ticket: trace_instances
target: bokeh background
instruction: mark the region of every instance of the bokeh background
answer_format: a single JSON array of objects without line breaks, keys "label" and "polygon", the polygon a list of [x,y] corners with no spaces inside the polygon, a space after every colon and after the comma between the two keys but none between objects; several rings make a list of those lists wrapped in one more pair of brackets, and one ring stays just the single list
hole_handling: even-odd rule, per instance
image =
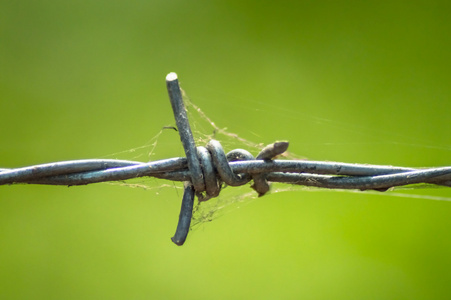
[{"label": "bokeh background", "polygon": [[[106,157],[131,158],[129,153],[113,154],[145,144],[165,126],[175,125],[163,81],[168,72],[177,71],[182,85],[190,97],[217,125],[259,144],[282,139],[290,140],[290,151],[310,159],[420,167],[450,165],[451,57],[449,1],[252,1],[4,1],[0,5],[0,167],[16,167],[63,160]],[[449,299],[451,295],[451,201],[451,190],[442,187],[397,191],[426,197],[396,197],[386,193],[352,193],[298,190],[267,195],[206,224],[191,233],[183,248],[172,244],[182,193],[167,182],[156,181],[156,185],[170,185],[156,190],[104,184],[76,187],[32,186],[0,186],[0,299],[405,299]],[[167,131],[153,158],[165,158],[184,155],[176,133]]]}]

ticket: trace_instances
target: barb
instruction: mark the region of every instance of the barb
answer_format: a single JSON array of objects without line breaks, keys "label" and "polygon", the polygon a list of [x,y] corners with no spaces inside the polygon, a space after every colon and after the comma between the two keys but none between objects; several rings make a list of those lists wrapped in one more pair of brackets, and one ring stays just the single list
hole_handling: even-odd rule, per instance
[{"label": "barb", "polygon": [[352,189],[385,191],[392,187],[421,183],[427,183],[451,187],[451,167],[426,168],[422,169],[388,166],[300,160],[275,160],[274,158],[287,150],[289,142],[277,142],[266,147],[255,157],[246,150],[238,149],[225,153],[220,143],[214,140],[209,141],[205,147],[195,145],[182,97],[176,73],[170,73],[165,79],[178,130],[187,158],[179,157],[145,163],[135,161],[104,159],[77,160],[51,163],[13,169],[0,168],[0,185],[13,184],[37,184],[74,186],[109,181],[116,181],[148,176],[168,180],[184,182],[184,192],[179,220],[175,234],[171,241],[178,245],[183,245],[188,234],[192,215],[194,196],[198,197],[199,201],[206,201],[211,198],[218,196],[224,183],[230,186],[241,186],[253,180],[252,188],[261,196],[268,192],[270,182],[277,182],[332,189]]}]

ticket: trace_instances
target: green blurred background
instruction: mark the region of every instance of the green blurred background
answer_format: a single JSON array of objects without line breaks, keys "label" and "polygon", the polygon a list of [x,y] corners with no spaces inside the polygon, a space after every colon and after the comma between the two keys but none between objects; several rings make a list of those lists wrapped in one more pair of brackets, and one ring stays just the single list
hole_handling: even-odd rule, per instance
[{"label": "green blurred background", "polygon": [[[143,145],[165,126],[174,124],[164,82],[167,72],[177,71],[182,85],[194,103],[202,108],[219,126],[255,142],[268,143],[281,139],[290,140],[290,151],[310,159],[409,166],[449,166],[451,150],[450,130],[451,8],[448,1],[11,1],[1,0],[0,5],[0,167],[14,167],[71,159],[96,158]],[[78,187],[28,186],[0,186],[0,299],[426,299],[449,299],[451,295],[451,202],[383,194],[297,191],[266,195],[192,232],[183,248],[169,241],[175,230],[182,192],[172,187],[150,190],[103,184]],[[176,133],[166,133],[155,159],[184,155]],[[451,198],[450,188],[403,190],[403,193]]]}]

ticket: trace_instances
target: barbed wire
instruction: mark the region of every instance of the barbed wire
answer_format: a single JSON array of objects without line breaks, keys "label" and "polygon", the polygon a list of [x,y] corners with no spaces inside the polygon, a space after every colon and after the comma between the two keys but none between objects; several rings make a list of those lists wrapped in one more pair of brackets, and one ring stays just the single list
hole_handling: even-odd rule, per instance
[{"label": "barbed wire", "polygon": [[268,145],[255,157],[246,150],[238,149],[226,153],[218,141],[210,140],[205,147],[201,146],[196,147],[183,101],[178,79],[176,73],[169,73],[165,79],[177,127],[186,156],[144,163],[135,161],[108,159],[92,159],[57,162],[12,169],[0,168],[0,185],[13,184],[35,184],[75,186],[110,181],[119,181],[146,176],[175,181],[184,181],[184,194],[176,232],[171,241],[178,245],[183,245],[189,232],[195,195],[202,202],[219,195],[222,185],[241,186],[253,180],[252,187],[261,197],[269,191],[269,182],[277,182],[331,189],[352,189],[385,191],[393,187],[412,184],[425,183],[451,187],[451,167],[425,168],[421,169],[389,166],[301,160],[279,160],[273,159],[287,150],[289,143],[284,141]]}]

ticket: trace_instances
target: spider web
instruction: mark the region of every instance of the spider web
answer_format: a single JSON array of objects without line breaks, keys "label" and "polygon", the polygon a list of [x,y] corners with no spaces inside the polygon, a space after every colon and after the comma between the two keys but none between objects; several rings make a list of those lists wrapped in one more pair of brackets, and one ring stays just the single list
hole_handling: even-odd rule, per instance
[{"label": "spider web", "polygon": [[[184,100],[196,145],[205,145],[212,139],[218,139],[226,152],[242,147],[256,156],[265,145],[248,140],[235,133],[231,132],[225,127],[221,127],[205,114],[203,110],[191,101],[189,97],[183,92]],[[199,202],[196,198],[191,225],[191,230],[216,219],[254,201],[258,196],[256,192],[250,188],[251,182],[243,186],[230,188],[224,185],[219,196],[207,201]],[[130,160],[148,161],[180,156],[185,156],[177,131],[173,125],[169,124],[164,126],[148,141],[142,146],[111,154],[105,157],[112,157],[125,156]],[[451,201],[451,197],[447,197],[439,195],[434,195],[431,191],[442,188],[432,185],[422,184],[393,188],[386,192],[345,190],[330,190],[303,186],[272,183],[270,192],[266,195],[273,193],[306,191],[311,192],[319,191],[373,194],[396,197],[404,197],[414,199],[418,199],[442,201]],[[142,188],[153,191],[157,194],[163,189],[169,188],[177,190],[180,199],[183,189],[182,184],[151,178],[139,178],[120,182],[112,182],[108,184],[121,185],[134,188]],[[326,119],[304,116],[313,121],[327,123],[349,130],[361,130],[349,128],[350,124],[343,124]],[[449,151],[448,147],[440,147],[427,145],[413,141],[404,144],[414,147],[435,148],[444,148]],[[280,159],[306,159],[287,151]],[[399,139],[385,142],[392,144],[400,144]],[[274,107],[270,107],[272,114]],[[288,111],[282,111],[286,115]]]}]

